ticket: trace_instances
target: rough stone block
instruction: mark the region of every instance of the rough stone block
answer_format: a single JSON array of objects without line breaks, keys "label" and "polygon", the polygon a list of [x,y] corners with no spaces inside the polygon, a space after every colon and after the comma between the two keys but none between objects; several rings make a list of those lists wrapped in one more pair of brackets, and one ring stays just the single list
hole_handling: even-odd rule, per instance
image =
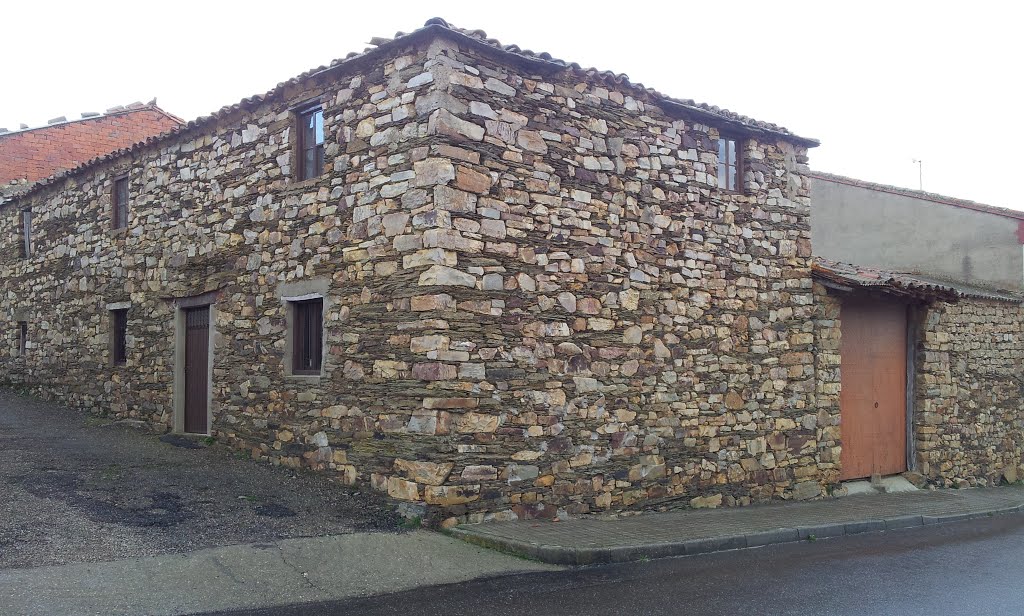
[{"label": "rough stone block", "polygon": [[418,485],[414,482],[409,481],[396,477],[389,477],[387,481],[387,492],[390,497],[400,500],[411,501],[417,501],[421,500]]},{"label": "rough stone block", "polygon": [[458,258],[457,253],[440,248],[430,248],[428,249],[420,250],[412,254],[403,256],[403,268],[407,269],[425,266],[440,265],[451,267],[457,266]]},{"label": "rough stone block", "polygon": [[468,213],[476,211],[477,197],[470,193],[445,186],[437,186],[434,190],[434,205],[439,209],[453,212]]},{"label": "rough stone block", "polygon": [[716,508],[721,506],[723,502],[723,495],[719,493],[711,495],[692,498],[690,501],[690,506],[695,509],[706,508]]},{"label": "rough stone block", "polygon": [[423,398],[423,405],[425,408],[436,409],[464,409],[475,408],[479,406],[479,400],[475,398]]},{"label": "rough stone block", "polygon": [[454,463],[437,463],[399,459],[394,459],[394,471],[400,473],[413,482],[430,486],[439,486],[445,482],[453,469]]},{"label": "rough stone block", "polygon": [[465,486],[426,486],[424,490],[424,499],[428,504],[446,506],[450,506],[470,503],[480,498],[480,485],[467,485]]},{"label": "rough stone block", "polygon": [[466,434],[471,433],[492,433],[496,431],[499,425],[499,417],[487,413],[469,412],[460,416],[455,419],[455,428],[457,432]]},{"label": "rough stone block", "polygon": [[423,286],[460,286],[476,288],[476,279],[473,275],[446,266],[438,265],[433,265],[419,276],[418,285]]},{"label": "rough stone block", "polygon": [[539,132],[523,129],[518,132],[516,143],[525,150],[540,154],[547,154],[548,150],[547,144],[541,136]]},{"label": "rough stone block", "polygon": [[489,174],[481,173],[467,167],[459,166],[457,170],[456,181],[456,185],[462,190],[478,194],[487,194],[491,186],[491,178]]},{"label": "rough stone block", "polygon": [[[437,433],[438,419],[437,413],[433,411],[415,410],[412,414],[407,425],[407,431],[416,434],[421,434],[432,435]],[[414,377],[415,375],[415,365],[414,367]]]},{"label": "rough stone block", "polygon": [[413,185],[418,187],[445,184],[455,178],[455,167],[448,159],[442,158],[429,158],[424,160],[415,162],[413,168],[415,175],[412,181]]},{"label": "rough stone block", "polygon": [[497,468],[490,465],[471,465],[466,467],[462,472],[461,477],[463,481],[485,481],[497,479]]},{"label": "rough stone block", "polygon": [[431,114],[428,123],[428,134],[442,135],[457,139],[475,141],[481,141],[485,133],[485,128],[451,114],[447,109],[438,109]]},{"label": "rough stone block", "polygon": [[456,307],[456,301],[451,295],[445,294],[429,295],[413,296],[411,299],[411,310],[416,312],[439,310],[454,310]]},{"label": "rough stone block", "polygon": [[447,349],[450,343],[450,337],[442,335],[427,335],[423,336],[413,337],[410,341],[410,351],[414,353],[425,353],[429,351],[434,351],[440,349]]},{"label": "rough stone block", "polygon": [[412,375],[415,379],[431,381],[448,380],[456,378],[457,374],[457,370],[456,366],[437,362],[426,362],[414,364],[412,368]]}]

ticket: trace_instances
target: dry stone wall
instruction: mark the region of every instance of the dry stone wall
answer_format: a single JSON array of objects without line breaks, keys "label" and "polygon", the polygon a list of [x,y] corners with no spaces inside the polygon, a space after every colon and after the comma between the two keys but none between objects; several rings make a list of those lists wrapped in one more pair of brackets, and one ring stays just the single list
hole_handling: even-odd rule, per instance
[{"label": "dry stone wall", "polygon": [[455,519],[478,520],[481,511],[505,517],[531,517],[679,503],[695,506],[736,505],[773,498],[815,498],[832,475],[832,442],[819,440],[834,420],[817,409],[805,152],[783,141],[746,140],[746,194],[729,194],[715,186],[717,128],[671,116],[650,101],[574,73],[539,74],[513,68],[485,54],[450,44],[440,49],[433,75],[441,107],[430,114],[429,128],[455,167],[454,178],[433,190],[437,226],[423,235],[428,246],[443,249],[446,262],[417,282],[427,286],[409,303],[440,327],[395,342],[420,355],[412,370],[432,382],[421,413],[440,441],[454,445],[454,462],[397,460],[394,473],[373,473],[373,484],[396,497],[445,505]]},{"label": "dry stone wall", "polygon": [[[759,133],[743,140],[744,192],[732,193],[715,186],[718,127],[662,109],[652,96],[591,74],[521,63],[445,38],[436,38],[343,71],[324,72],[160,144],[141,149],[3,208],[2,309],[10,322],[30,321],[28,354],[19,356],[16,328],[5,328],[4,379],[91,410],[173,426],[175,298],[215,294],[211,433],[271,462],[332,472],[347,482],[364,482],[451,522],[676,505],[703,507],[820,496],[836,476],[837,361],[814,353],[837,344],[831,313],[816,303],[810,272],[809,188],[804,147]],[[322,377],[287,377],[285,296],[324,292],[326,353]],[[324,103],[326,170],[321,179],[293,181],[294,107],[314,98]],[[129,302],[128,363],[111,366],[107,306]],[[131,215],[127,231],[109,230],[111,180],[130,172]],[[33,208],[35,255],[18,260],[18,209]]]},{"label": "dry stone wall", "polygon": [[914,430],[918,471],[943,488],[997,485],[1003,481],[1015,482],[1021,478],[1024,435],[1024,313],[1019,303],[965,298],[956,303],[933,303],[922,316],[917,356],[916,401]]},{"label": "dry stone wall", "polygon": [[813,287],[815,306],[815,346],[814,351],[816,371],[817,437],[819,444],[821,461],[819,466],[823,483],[830,489],[839,482],[841,443],[841,408],[840,404],[841,382],[841,300],[828,292],[824,286],[816,282]]},{"label": "dry stone wall", "polygon": [[[391,467],[393,455],[418,458],[413,415],[425,394],[422,382],[412,380],[410,363],[387,352],[390,337],[422,328],[415,313],[393,307],[438,256],[423,246],[422,233],[430,217],[430,173],[451,164],[431,154],[425,119],[431,103],[426,48],[405,49],[349,74],[326,74],[286,88],[277,98],[241,109],[161,145],[136,151],[6,207],[2,270],[5,316],[4,379],[94,411],[174,426],[175,299],[215,293],[212,411],[213,434],[276,463],[334,472],[347,481],[355,481],[363,460]],[[320,378],[286,376],[286,311],[282,298],[297,288],[314,288],[326,294],[324,371]],[[315,99],[324,103],[325,174],[310,181],[293,180],[294,120],[291,109]],[[124,366],[111,365],[109,304],[128,305],[128,360]],[[130,218],[127,230],[110,230],[112,180],[124,172],[130,176]],[[33,256],[19,259],[19,209],[33,208]],[[29,321],[29,353],[19,356],[16,321]]]}]

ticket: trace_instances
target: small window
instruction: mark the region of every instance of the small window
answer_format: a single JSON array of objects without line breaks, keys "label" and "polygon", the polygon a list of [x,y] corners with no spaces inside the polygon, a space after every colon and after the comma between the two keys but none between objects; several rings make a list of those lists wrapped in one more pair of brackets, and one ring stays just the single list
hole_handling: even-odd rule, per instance
[{"label": "small window", "polygon": [[115,179],[112,194],[112,223],[113,229],[122,229],[127,227],[128,221],[128,191],[129,185],[127,176],[123,176]]},{"label": "small window", "polygon": [[32,212],[29,208],[21,211],[21,232],[22,230],[21,255],[24,258],[29,258],[32,253]]},{"label": "small window", "polygon": [[323,114],[322,106],[318,103],[297,112],[298,125],[297,129],[297,149],[298,153],[297,168],[297,177],[301,180],[305,180],[318,177],[323,174],[324,160],[324,137]]},{"label": "small window", "polygon": [[27,354],[28,333],[28,325],[27,321],[18,321],[19,341],[19,355],[24,356]]},{"label": "small window", "polygon": [[125,365],[127,357],[127,333],[128,309],[116,309],[110,311],[110,327],[111,343],[112,363],[116,365]]},{"label": "small window", "polygon": [[718,164],[717,175],[719,187],[729,191],[740,192],[742,179],[741,175],[739,154],[736,147],[741,142],[731,137],[723,137],[718,139]]},{"label": "small window", "polygon": [[292,346],[292,373],[298,375],[317,375],[321,374],[323,347],[323,298],[314,299],[292,302],[293,317]]}]

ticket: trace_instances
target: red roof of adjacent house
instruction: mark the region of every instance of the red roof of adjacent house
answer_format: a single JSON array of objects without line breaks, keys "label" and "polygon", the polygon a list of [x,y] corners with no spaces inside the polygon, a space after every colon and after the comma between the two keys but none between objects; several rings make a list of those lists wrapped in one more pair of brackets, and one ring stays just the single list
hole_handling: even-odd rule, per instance
[{"label": "red roof of adjacent house", "polygon": [[83,114],[83,118],[72,120],[58,118],[43,126],[0,132],[0,185],[7,185],[14,181],[36,182],[62,171],[70,170],[96,158],[135,144],[148,138],[179,127],[184,121],[159,108],[154,101],[148,104],[134,103],[125,107],[113,108],[102,114]]}]

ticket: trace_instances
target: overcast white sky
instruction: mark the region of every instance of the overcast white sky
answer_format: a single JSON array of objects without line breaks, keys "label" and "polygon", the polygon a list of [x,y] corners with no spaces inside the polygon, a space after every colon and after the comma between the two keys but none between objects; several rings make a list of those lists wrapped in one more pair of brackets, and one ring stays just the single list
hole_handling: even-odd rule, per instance
[{"label": "overcast white sky", "polygon": [[0,126],[39,125],[56,116],[78,117],[79,113],[156,97],[163,108],[187,120],[272,88],[276,83],[364,47],[369,38],[414,30],[436,15],[459,27],[484,30],[493,38],[588,66],[621,72],[668,95],[709,103],[781,125],[823,143],[811,152],[812,168],[916,189],[919,171],[912,159],[923,159],[925,190],[1023,210],[1024,201],[1012,187],[1018,182],[1019,151],[1024,145],[1020,83],[1024,44],[1019,30],[1024,13],[1010,2],[920,2],[916,1],[804,2],[780,0],[559,3],[555,1],[453,2],[241,2],[184,0],[167,3],[94,1],[86,2],[14,2],[0,8]]}]

